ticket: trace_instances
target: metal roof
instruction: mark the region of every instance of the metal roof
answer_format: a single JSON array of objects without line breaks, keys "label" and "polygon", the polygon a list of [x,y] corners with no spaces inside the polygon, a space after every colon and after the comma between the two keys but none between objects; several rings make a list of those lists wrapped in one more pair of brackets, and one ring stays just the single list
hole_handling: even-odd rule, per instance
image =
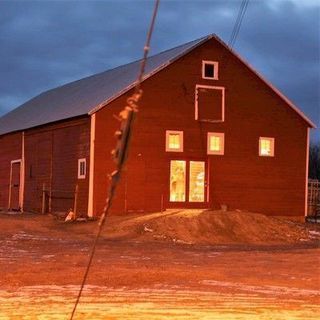
[{"label": "metal roof", "polygon": [[[42,125],[83,115],[92,114],[134,86],[140,65],[140,59],[131,63],[66,84],[42,93],[13,110],[0,118],[0,135],[8,133],[27,129]],[[315,127],[311,120],[309,119],[289,100],[260,75],[247,63],[224,43],[221,39],[214,35],[209,35],[157,54],[148,58],[145,71],[144,79],[151,76],[201,44],[214,37],[218,41],[248,67],[252,71],[282,99],[309,124],[310,127]]]},{"label": "metal roof", "polygon": [[[23,104],[0,118],[0,135],[12,132],[26,129],[62,120],[92,113],[129,89],[134,86],[138,73],[141,59],[137,61],[84,78],[61,86],[42,93]],[[152,56],[148,58],[146,66],[144,79],[156,72],[188,52],[197,46],[211,38],[213,36],[206,36]]]}]

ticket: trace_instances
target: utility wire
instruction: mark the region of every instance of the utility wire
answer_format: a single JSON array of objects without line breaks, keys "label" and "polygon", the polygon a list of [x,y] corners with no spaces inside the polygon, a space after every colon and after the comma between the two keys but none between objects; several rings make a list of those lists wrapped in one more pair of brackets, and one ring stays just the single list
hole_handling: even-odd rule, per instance
[{"label": "utility wire", "polygon": [[248,6],[249,0],[242,0],[240,7],[235,24],[231,34],[230,39],[228,44],[231,49],[232,49],[235,43],[237,37],[239,33],[244,16],[246,12],[246,10]]},{"label": "utility wire", "polygon": [[110,178],[111,180],[105,207],[99,221],[98,229],[90,254],[87,266],[83,278],[70,318],[70,320],[73,320],[79,302],[91,267],[97,244],[100,236],[113,200],[115,193],[126,158],[128,150],[131,131],[135,113],[138,111],[138,101],[141,99],[142,95],[141,85],[148,55],[150,48],[150,44],[160,0],[155,0],[153,13],[144,48],[143,59],[142,57],[140,68],[136,82],[134,94],[128,98],[127,103],[128,104],[120,114],[121,122],[121,126],[120,130],[117,130],[115,134],[118,139],[117,147],[113,152],[114,157],[117,164],[117,169],[111,174]]}]

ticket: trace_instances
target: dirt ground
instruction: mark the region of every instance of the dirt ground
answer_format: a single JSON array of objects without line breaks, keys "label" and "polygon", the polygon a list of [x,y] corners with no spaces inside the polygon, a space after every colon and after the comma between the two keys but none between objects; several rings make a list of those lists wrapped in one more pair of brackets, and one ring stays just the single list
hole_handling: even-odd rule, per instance
[{"label": "dirt ground", "polygon": [[[284,222],[246,213],[231,213],[227,219],[221,212],[199,214],[199,212],[170,212],[140,217],[111,217],[99,243],[92,268],[75,319],[250,319],[318,319],[320,314],[320,273],[319,226]],[[27,214],[17,215],[0,214],[0,319],[69,319],[87,261],[97,223],[93,222],[66,224],[51,217]],[[246,223],[246,232],[241,233],[241,223]],[[265,231],[272,230],[274,237]],[[190,222],[190,214],[195,216]],[[211,230],[213,224],[217,232]]]}]

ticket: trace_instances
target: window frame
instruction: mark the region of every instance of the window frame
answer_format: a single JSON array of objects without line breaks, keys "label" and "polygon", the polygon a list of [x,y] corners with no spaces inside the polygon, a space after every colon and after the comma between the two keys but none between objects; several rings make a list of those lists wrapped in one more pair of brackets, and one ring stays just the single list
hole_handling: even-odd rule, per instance
[{"label": "window frame", "polygon": [[[86,158],[82,158],[78,159],[78,179],[85,179],[86,177],[87,166],[86,163]],[[81,174],[81,166],[82,162],[84,165],[84,174]]]},{"label": "window frame", "polygon": [[[203,60],[202,61],[202,79],[211,80],[219,80],[219,63],[217,61]],[[213,65],[213,68],[214,72],[213,77],[206,77],[205,74],[205,66],[207,65]]]},{"label": "window frame", "polygon": [[[274,157],[275,155],[275,138],[273,137],[259,137],[259,156],[262,157]],[[270,155],[268,154],[262,154],[261,151],[261,141],[263,140],[267,140],[271,142],[271,146]]]},{"label": "window frame", "polygon": [[[217,123],[221,123],[225,121],[225,87],[217,86],[212,86],[196,84],[195,89],[195,120],[205,122]],[[198,89],[202,89],[200,88],[205,89],[220,90],[222,93],[222,102],[221,106],[222,110],[221,115],[221,119],[217,120],[209,120],[199,119],[199,114],[198,109],[199,111],[198,100]]]},{"label": "window frame", "polygon": [[[166,146],[165,151],[168,152],[183,152],[184,145],[183,140],[183,131],[173,130],[166,130]],[[169,145],[169,138],[170,134],[172,134],[179,135],[180,147],[176,149],[174,148],[170,148]]]},{"label": "window frame", "polygon": [[[225,134],[221,132],[208,132],[207,135],[207,154],[210,155],[224,155],[225,143]],[[210,149],[210,138],[213,137],[219,137],[221,142],[221,146],[220,144],[221,150],[217,151],[213,150]]]}]

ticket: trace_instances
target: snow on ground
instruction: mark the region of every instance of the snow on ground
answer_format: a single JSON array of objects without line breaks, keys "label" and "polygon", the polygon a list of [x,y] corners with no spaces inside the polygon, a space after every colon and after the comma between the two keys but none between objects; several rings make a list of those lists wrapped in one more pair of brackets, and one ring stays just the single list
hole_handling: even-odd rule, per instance
[{"label": "snow on ground", "polygon": [[[274,319],[317,319],[320,309],[317,305],[307,303],[302,303],[297,297],[286,300],[280,300],[278,294],[262,297],[255,294],[231,294],[191,290],[171,289],[153,289],[143,288],[134,290],[124,287],[115,289],[106,287],[88,285],[85,290],[77,311],[75,319],[120,319],[124,320],[135,319],[151,319],[155,320],[172,319],[177,320],[183,319],[194,320],[237,319],[241,320]],[[24,286],[15,291],[8,291],[0,290],[0,319],[67,319],[71,312],[77,292],[78,286]],[[287,310],[288,303],[296,306]]]},{"label": "snow on ground", "polygon": [[[144,216],[112,217],[107,222],[107,226],[98,245],[92,268],[75,319],[134,320],[138,319],[159,320],[171,319],[176,320],[204,320],[229,319],[248,320],[317,319],[320,313],[319,244],[319,228],[250,214],[237,212],[226,217],[220,213],[194,211],[188,212],[175,211],[162,216],[158,213]],[[65,224],[46,216],[10,216],[0,215],[0,320],[69,319],[88,259],[88,255],[97,223]],[[155,234],[166,238],[153,239]]]}]

